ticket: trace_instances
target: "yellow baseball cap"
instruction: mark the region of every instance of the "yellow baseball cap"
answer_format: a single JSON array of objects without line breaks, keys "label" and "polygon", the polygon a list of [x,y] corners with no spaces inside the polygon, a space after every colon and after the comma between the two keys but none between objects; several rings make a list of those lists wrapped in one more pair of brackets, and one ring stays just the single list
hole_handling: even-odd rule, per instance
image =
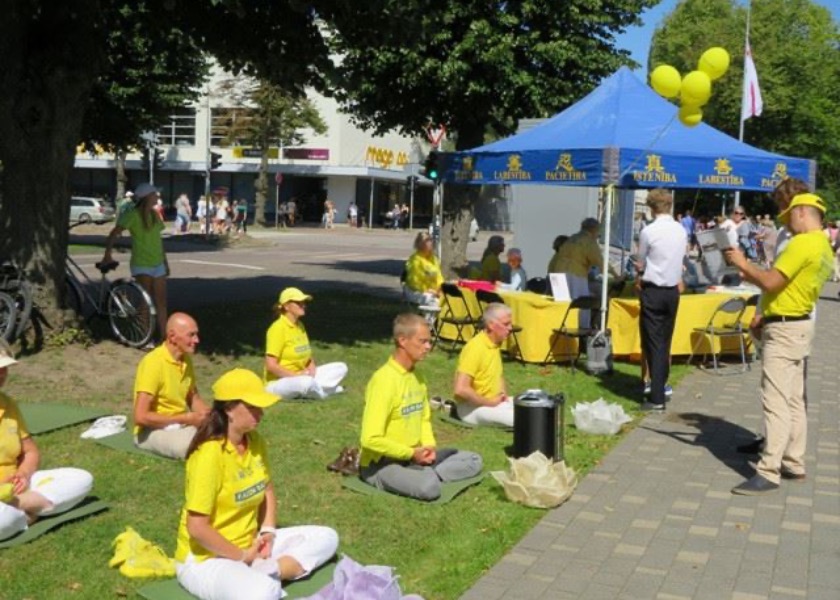
[{"label": "yellow baseball cap", "polygon": [[252,406],[266,408],[278,402],[279,397],[266,391],[262,380],[255,372],[242,368],[236,368],[222,375],[212,386],[213,396],[216,401],[242,401]]},{"label": "yellow baseball cap", "polygon": [[288,302],[303,302],[312,300],[312,296],[304,293],[299,289],[294,287],[290,287],[283,290],[279,296],[278,302],[281,306]]},{"label": "yellow baseball cap", "polygon": [[811,206],[816,208],[821,211],[824,215],[826,211],[826,206],[824,201],[817,195],[810,193],[803,193],[795,196],[786,210],[779,214],[779,220],[783,223],[787,224],[789,220],[790,212],[792,209],[798,206]]}]

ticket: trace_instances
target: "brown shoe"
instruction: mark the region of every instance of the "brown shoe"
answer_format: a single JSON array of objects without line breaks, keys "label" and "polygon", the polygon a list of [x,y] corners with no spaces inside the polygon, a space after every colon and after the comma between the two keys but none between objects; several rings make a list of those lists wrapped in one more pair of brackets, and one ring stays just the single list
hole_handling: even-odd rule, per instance
[{"label": "brown shoe", "polygon": [[344,447],[340,452],[337,458],[331,463],[327,465],[327,470],[334,472],[341,472],[344,467],[346,463],[346,456],[348,452],[352,449],[348,447]]},{"label": "brown shoe", "polygon": [[359,473],[359,464],[360,454],[358,448],[348,448],[346,453],[344,455],[344,461],[340,469],[341,473],[346,476],[357,476]]},{"label": "brown shoe", "polygon": [[791,471],[786,468],[781,468],[780,473],[781,478],[787,480],[797,483],[804,483],[808,476],[804,473],[795,473]]}]

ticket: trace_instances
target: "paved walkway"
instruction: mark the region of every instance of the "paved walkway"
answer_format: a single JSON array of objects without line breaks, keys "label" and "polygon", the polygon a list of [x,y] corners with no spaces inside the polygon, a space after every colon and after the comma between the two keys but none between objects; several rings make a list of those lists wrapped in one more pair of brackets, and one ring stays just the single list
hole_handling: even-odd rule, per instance
[{"label": "paved walkway", "polygon": [[691,373],[676,390],[666,415],[650,415],[581,482],[570,502],[547,513],[537,526],[461,598],[465,600],[583,599],[734,600],[793,599],[836,600],[840,599],[840,372],[837,347],[840,319],[836,284],[827,285],[818,309],[818,330],[809,367],[808,389],[809,399],[808,481],[798,484],[783,481],[780,491],[763,497],[732,496],[729,489],[754,472],[744,456],[736,454],[734,447],[749,440],[759,424],[761,412],[758,399],[759,367],[742,376],[721,377],[701,372]]}]

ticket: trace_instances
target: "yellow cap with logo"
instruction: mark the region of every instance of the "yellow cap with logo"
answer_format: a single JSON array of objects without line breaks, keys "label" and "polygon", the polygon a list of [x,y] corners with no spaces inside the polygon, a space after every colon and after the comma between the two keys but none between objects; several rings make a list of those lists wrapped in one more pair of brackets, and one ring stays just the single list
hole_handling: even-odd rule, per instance
[{"label": "yellow cap with logo", "polygon": [[304,293],[299,289],[294,287],[290,287],[283,290],[279,296],[278,304],[282,305],[288,302],[303,302],[312,300],[312,296]]},{"label": "yellow cap with logo", "polygon": [[783,223],[787,224],[789,220],[791,210],[798,206],[811,206],[818,209],[824,215],[826,211],[826,206],[824,201],[817,195],[810,193],[803,193],[795,196],[786,210],[779,214],[779,220]]}]

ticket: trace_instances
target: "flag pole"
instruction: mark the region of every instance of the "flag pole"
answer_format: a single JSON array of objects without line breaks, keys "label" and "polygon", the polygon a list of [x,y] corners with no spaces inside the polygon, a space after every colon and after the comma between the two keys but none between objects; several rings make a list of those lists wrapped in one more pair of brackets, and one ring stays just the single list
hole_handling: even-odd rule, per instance
[{"label": "flag pole", "polygon": [[[744,136],[744,125],[745,119],[743,118],[744,106],[744,94],[742,93],[741,107],[739,114],[739,135],[738,140],[743,142]],[[751,0],[748,0],[747,5],[747,13],[745,35],[745,51],[749,46],[750,19],[751,17]],[[735,192],[734,204],[735,208],[740,206],[740,190]]]}]

